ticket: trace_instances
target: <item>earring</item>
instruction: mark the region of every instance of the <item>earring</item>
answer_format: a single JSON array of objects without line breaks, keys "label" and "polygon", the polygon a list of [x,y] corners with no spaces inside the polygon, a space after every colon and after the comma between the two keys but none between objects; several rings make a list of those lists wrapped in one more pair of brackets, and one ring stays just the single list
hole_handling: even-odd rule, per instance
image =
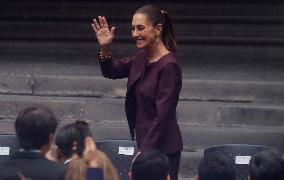
[{"label": "earring", "polygon": [[156,40],[155,38],[156,42],[157,42],[161,41],[160,40],[159,36],[156,36]]}]

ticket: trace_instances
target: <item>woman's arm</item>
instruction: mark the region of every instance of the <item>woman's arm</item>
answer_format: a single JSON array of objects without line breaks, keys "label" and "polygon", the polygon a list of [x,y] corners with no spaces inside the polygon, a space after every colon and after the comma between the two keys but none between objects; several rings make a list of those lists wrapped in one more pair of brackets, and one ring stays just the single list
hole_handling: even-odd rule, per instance
[{"label": "woman's arm", "polygon": [[94,31],[98,41],[100,48],[100,52],[98,56],[102,73],[104,77],[112,79],[117,79],[124,78],[128,77],[132,62],[132,58],[126,58],[116,61],[112,61],[111,54],[111,45],[112,45],[115,34],[115,27],[109,28],[108,22],[104,16],[98,16],[98,18],[93,20],[92,26],[93,30]]},{"label": "woman's arm", "polygon": [[103,61],[99,61],[101,70],[104,77],[112,79],[119,79],[128,77],[131,67],[134,57],[127,57],[120,60],[114,61],[111,59]]}]

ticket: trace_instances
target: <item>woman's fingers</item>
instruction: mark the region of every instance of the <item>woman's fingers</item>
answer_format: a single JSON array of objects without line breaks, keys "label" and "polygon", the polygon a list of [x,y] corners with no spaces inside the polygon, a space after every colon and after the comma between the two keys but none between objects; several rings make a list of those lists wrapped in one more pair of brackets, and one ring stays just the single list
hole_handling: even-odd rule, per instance
[{"label": "woman's fingers", "polygon": [[115,27],[113,27],[112,26],[111,31],[112,36],[114,36],[115,31]]},{"label": "woman's fingers", "polygon": [[96,32],[100,30],[100,26],[95,18],[94,20],[93,18],[93,22],[92,26],[95,31]]},{"label": "woman's fingers", "polygon": [[105,17],[103,15],[101,18],[102,23],[102,27],[105,28],[109,29],[108,28],[108,24]]},{"label": "woman's fingers", "polygon": [[85,147],[86,151],[90,151],[94,150],[95,151],[96,150],[96,146],[92,138],[90,137],[86,137],[85,142]]},{"label": "woman's fingers", "polygon": [[98,16],[99,24],[101,28],[104,28],[103,23],[102,16]]},{"label": "woman's fingers", "polygon": [[97,34],[98,31],[94,24],[91,24],[93,31]]}]

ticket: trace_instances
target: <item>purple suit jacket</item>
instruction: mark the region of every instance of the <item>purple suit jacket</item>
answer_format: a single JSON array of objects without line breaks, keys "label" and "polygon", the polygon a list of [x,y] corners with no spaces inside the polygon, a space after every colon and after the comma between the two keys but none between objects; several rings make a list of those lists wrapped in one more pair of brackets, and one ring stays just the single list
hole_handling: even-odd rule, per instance
[{"label": "purple suit jacket", "polygon": [[[152,148],[158,149],[166,153],[173,153],[181,151],[183,147],[181,134],[177,123],[176,110],[177,105],[182,83],[182,78],[181,71],[176,62],[176,57],[171,53],[166,55],[160,59],[158,69],[155,73],[157,79],[144,81],[144,83],[139,85],[141,90],[141,88],[146,90],[142,94],[147,98],[139,98],[139,101],[136,100],[136,96],[135,85],[144,73],[147,62],[147,55],[145,51],[140,51],[136,56],[128,57],[115,61],[100,61],[100,66],[104,77],[112,79],[119,79],[128,77],[125,109],[131,136],[134,140],[135,133],[139,150],[143,152],[147,149]],[[145,108],[145,110],[139,110],[139,117],[136,117],[137,110],[137,106]],[[136,122],[139,118],[139,127],[137,122]],[[149,120],[149,116],[154,118]]]}]

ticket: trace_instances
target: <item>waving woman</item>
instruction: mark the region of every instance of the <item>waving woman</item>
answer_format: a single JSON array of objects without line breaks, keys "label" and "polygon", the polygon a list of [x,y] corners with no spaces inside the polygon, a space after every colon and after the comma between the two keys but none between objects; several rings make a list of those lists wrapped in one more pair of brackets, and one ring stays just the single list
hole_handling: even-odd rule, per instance
[{"label": "waving woman", "polygon": [[131,33],[137,47],[140,51],[135,55],[131,57],[126,57],[115,61],[111,56],[111,47],[115,34],[115,27],[109,27],[105,17],[101,16],[93,20],[92,27],[97,37],[101,49],[98,58],[103,76],[112,79],[128,78],[125,108],[131,136],[133,140],[136,139],[139,151],[141,153],[148,149],[153,148],[157,149],[165,153],[169,159],[171,164],[170,176],[172,180],[177,179],[181,152],[183,147],[181,134],[177,122],[176,113],[176,109],[182,84],[182,76],[180,68],[176,61],[176,43],[171,18],[167,12],[151,5],[140,7],[133,15]]}]

